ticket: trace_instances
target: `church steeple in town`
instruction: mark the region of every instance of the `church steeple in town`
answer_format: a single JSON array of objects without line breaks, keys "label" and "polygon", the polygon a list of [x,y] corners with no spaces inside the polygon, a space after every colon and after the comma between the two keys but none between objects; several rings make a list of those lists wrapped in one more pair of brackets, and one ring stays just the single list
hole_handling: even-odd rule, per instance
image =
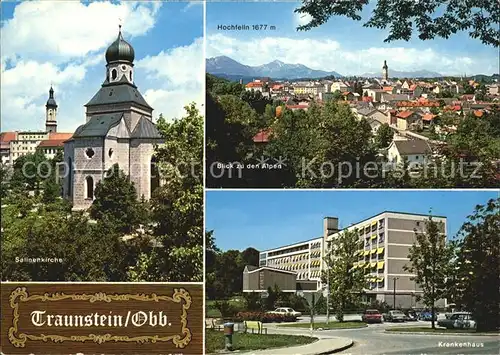
[{"label": "church steeple in town", "polygon": [[119,30],[117,39],[110,45],[106,51],[105,57],[107,62],[106,69],[106,79],[105,84],[122,83],[128,83],[134,86],[133,77],[133,63],[135,56],[134,49],[128,42],[124,40],[121,29],[123,27],[119,24]]},{"label": "church steeple in town", "polygon": [[388,68],[386,60],[384,60],[384,64],[382,68],[382,74],[383,74],[382,76],[383,80],[388,81]]},{"label": "church steeple in town", "polygon": [[57,132],[57,108],[58,106],[54,98],[54,91],[51,84],[51,86],[49,92],[49,97],[46,104],[46,122],[45,124],[46,128],[46,132],[50,132],[54,133]]}]

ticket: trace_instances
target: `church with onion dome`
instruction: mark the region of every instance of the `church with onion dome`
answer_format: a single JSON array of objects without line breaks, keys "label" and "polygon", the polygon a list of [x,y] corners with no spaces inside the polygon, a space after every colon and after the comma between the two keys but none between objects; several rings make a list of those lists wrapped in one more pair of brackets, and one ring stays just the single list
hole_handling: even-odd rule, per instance
[{"label": "church with onion dome", "polygon": [[153,109],[146,101],[134,83],[134,49],[123,37],[120,27],[117,39],[110,45],[105,54],[106,63],[105,79],[98,91],[85,106],[86,110],[86,122],[77,128],[71,139],[64,143],[64,158],[66,170],[63,188],[64,197],[71,201],[75,210],[82,210],[90,207],[95,197],[95,186],[105,175],[106,171],[116,164],[129,176],[137,191],[138,198],[150,199],[153,190],[160,184],[155,172],[154,155],[154,146],[162,142],[161,136],[152,120]]}]

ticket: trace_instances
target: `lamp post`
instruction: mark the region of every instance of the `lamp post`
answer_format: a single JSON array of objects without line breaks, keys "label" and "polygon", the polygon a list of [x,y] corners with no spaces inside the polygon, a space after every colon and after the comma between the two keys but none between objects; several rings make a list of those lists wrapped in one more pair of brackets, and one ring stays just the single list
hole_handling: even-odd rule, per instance
[{"label": "lamp post", "polygon": [[396,282],[399,278],[398,277],[394,277],[393,282],[393,308],[396,309]]},{"label": "lamp post", "polygon": [[327,287],[326,304],[326,323],[328,326],[329,322],[329,300],[330,296],[329,287],[329,268],[327,265]]}]

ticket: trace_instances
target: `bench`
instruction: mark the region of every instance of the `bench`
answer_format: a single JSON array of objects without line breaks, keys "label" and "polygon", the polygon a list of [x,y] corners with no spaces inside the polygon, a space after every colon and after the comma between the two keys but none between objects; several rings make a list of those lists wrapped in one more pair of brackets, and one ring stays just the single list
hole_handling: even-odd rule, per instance
[{"label": "bench", "polygon": [[244,324],[245,334],[250,328],[252,331],[252,335],[255,331],[258,334],[263,334],[263,333],[267,334],[267,328],[264,327],[262,322],[258,321],[245,321]]},{"label": "bench", "polygon": [[206,319],[205,322],[205,327],[208,328],[216,330],[222,330],[223,326],[217,319]]}]

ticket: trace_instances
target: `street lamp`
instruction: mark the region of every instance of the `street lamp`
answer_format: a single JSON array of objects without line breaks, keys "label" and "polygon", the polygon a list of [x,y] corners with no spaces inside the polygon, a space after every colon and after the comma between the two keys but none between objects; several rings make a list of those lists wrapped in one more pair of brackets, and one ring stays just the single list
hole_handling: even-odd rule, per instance
[{"label": "street lamp", "polygon": [[329,322],[329,300],[330,296],[329,287],[329,268],[327,264],[327,288],[326,305],[326,323],[328,326]]},{"label": "street lamp", "polygon": [[398,277],[394,277],[393,282],[393,308],[396,309],[396,281],[400,278]]}]

